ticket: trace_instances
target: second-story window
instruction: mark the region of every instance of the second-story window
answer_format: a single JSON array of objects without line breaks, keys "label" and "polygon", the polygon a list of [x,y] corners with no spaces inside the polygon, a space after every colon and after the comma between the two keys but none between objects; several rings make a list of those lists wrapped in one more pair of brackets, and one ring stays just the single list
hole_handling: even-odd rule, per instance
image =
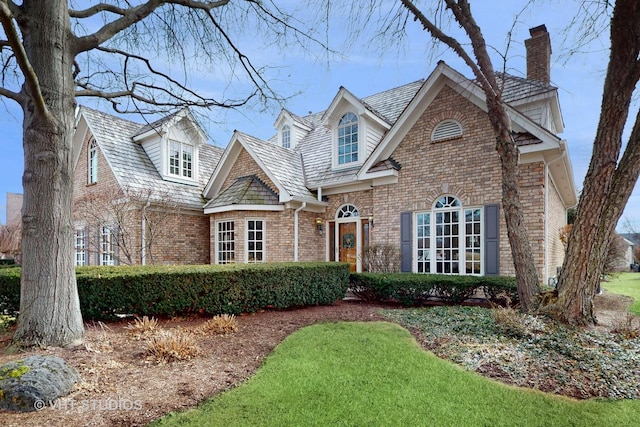
[{"label": "second-story window", "polygon": [[169,174],[185,178],[192,178],[193,172],[193,147],[190,145],[175,141],[169,141]]},{"label": "second-story window", "polygon": [[338,164],[341,165],[352,163],[358,161],[358,117],[353,113],[349,112],[342,116],[338,125]]},{"label": "second-story window", "polygon": [[282,143],[282,147],[286,148],[290,148],[291,144],[291,140],[290,139],[291,135],[290,130],[290,126],[288,125],[284,125],[282,129],[282,135],[281,133]]},{"label": "second-story window", "polygon": [[98,178],[98,152],[96,140],[92,138],[89,143],[88,156],[88,184],[93,184],[97,182]]}]

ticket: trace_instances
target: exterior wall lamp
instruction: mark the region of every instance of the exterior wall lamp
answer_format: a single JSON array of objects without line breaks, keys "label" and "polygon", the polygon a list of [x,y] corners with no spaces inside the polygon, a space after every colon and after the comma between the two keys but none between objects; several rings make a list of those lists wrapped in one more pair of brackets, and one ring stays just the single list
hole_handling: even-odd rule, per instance
[{"label": "exterior wall lamp", "polygon": [[318,216],[315,220],[315,223],[319,234],[322,235],[323,233],[323,222],[324,222],[323,218],[319,217]]},{"label": "exterior wall lamp", "polygon": [[372,213],[371,214],[370,213],[368,217],[368,221],[369,223],[371,228],[375,227],[374,226],[374,217]]}]

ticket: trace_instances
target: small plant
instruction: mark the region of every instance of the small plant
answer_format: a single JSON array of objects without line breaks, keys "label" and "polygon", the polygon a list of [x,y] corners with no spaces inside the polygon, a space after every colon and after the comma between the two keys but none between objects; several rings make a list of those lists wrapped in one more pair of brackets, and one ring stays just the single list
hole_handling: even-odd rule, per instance
[{"label": "small plant", "polygon": [[129,332],[132,335],[137,339],[140,339],[153,334],[159,329],[158,324],[158,320],[153,317],[143,316],[142,318],[136,317],[136,318],[133,324],[130,323],[125,327]]},{"label": "small plant", "polygon": [[235,332],[238,330],[238,326],[237,321],[234,315],[224,314],[214,316],[204,324],[202,328],[204,331],[209,332],[216,334],[227,334]]},{"label": "small plant", "polygon": [[640,325],[634,325],[634,321],[635,319],[633,315],[629,313],[627,313],[624,319],[615,323],[611,332],[618,335],[625,339],[634,339],[640,337]]},{"label": "small plant", "polygon": [[161,330],[149,339],[147,346],[147,353],[159,363],[168,363],[178,361],[188,360],[198,355],[200,351],[193,337],[184,331],[171,331]]},{"label": "small plant", "polygon": [[508,308],[496,308],[491,311],[493,317],[499,330],[503,332],[505,335],[515,337],[522,337],[527,335],[527,326],[520,312],[515,309],[507,307]]},{"label": "small plant", "polygon": [[16,323],[16,318],[12,316],[0,314],[0,332],[6,331],[7,330]]}]

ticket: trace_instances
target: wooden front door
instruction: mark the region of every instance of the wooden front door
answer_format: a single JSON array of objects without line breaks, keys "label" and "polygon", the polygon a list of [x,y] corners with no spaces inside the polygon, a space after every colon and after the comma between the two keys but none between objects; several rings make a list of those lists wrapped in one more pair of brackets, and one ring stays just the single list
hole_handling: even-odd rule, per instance
[{"label": "wooden front door", "polygon": [[357,222],[348,222],[346,223],[339,223],[338,243],[339,261],[349,263],[351,272],[355,272],[357,269]]}]

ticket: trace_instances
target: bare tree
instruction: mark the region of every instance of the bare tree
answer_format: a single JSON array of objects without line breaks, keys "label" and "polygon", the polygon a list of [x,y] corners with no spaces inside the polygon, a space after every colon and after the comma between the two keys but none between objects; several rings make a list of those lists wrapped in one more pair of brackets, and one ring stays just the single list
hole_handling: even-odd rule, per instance
[{"label": "bare tree", "polygon": [[[521,307],[525,312],[536,309],[540,287],[532,251],[525,225],[518,182],[518,148],[513,138],[511,122],[502,99],[503,88],[492,63],[482,31],[474,19],[469,2],[465,0],[446,0],[435,2],[435,8],[427,13],[410,0],[400,0],[397,9],[384,24],[384,31],[395,35],[402,34],[409,17],[418,22],[431,36],[455,52],[472,71],[485,94],[489,119],[495,135],[496,147],[501,162],[502,184],[502,203],[517,280],[518,291]],[[448,22],[453,22],[462,28],[468,40],[467,43],[446,32]],[[373,7],[366,8],[373,11]]]},{"label": "bare tree", "polygon": [[[140,262],[144,259],[144,264],[155,264],[155,243],[170,235],[169,231],[166,225],[172,218],[179,216],[182,210],[181,206],[173,200],[170,194],[150,188],[137,190],[129,188],[122,189],[111,189],[87,194],[76,201],[76,219],[83,221],[90,230],[98,230],[106,228],[114,240],[115,249],[114,258],[118,264],[132,265]],[[99,254],[103,249],[99,238],[90,239],[89,252],[93,254]]]},{"label": "bare tree", "polygon": [[21,242],[20,237],[21,233],[21,229],[19,225],[0,225],[0,255],[8,255],[13,258],[19,258],[21,250]]},{"label": "bare tree", "polygon": [[[263,44],[285,44],[286,40],[311,40],[306,31],[299,31],[290,25],[291,18],[271,1],[243,0],[153,0],[134,2],[126,0],[106,0],[83,9],[74,9],[75,5],[85,4],[72,0],[0,0],[0,53],[2,79],[0,97],[14,101],[22,108],[24,158],[22,228],[22,247],[23,259],[20,315],[14,341],[18,345],[73,345],[82,342],[84,331],[74,275],[72,210],[73,186],[72,135],[77,96],[104,97],[119,112],[168,112],[188,105],[204,107],[238,107],[254,101],[264,102],[276,98],[261,67],[255,66],[234,41],[234,37],[254,31]],[[230,83],[224,87],[237,94],[230,99],[208,95],[216,90],[195,90],[189,87],[189,70],[201,70],[216,76],[226,76]],[[249,81],[253,87],[244,94],[233,89],[232,82]],[[171,73],[171,63],[183,66],[183,73]]]},{"label": "bare tree", "polygon": [[595,2],[598,7],[602,8],[605,16],[612,12],[612,19],[608,22],[610,37],[610,57],[605,78],[600,117],[594,142],[591,160],[577,209],[577,216],[570,236],[563,268],[559,278],[557,306],[553,307],[558,316],[567,322],[582,325],[596,323],[593,308],[593,298],[597,290],[606,262],[608,249],[615,234],[615,228],[640,174],[640,111],[635,111],[635,120],[623,154],[621,154],[623,143],[623,131],[629,116],[634,90],[640,78],[640,28],[637,24],[640,20],[640,3],[634,0],[617,0],[613,6],[608,2]]}]

